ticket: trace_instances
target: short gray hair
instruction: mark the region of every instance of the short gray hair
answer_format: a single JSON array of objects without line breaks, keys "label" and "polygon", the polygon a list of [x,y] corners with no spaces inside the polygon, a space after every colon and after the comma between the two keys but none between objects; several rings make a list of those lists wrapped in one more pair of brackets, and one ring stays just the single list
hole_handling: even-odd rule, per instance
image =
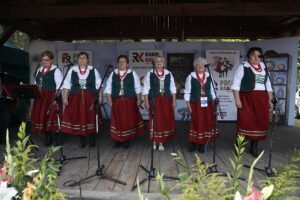
[{"label": "short gray hair", "polygon": [[165,62],[165,58],[162,56],[157,56],[153,59],[155,60],[159,58],[160,58],[164,61],[162,62]]},{"label": "short gray hair", "polygon": [[207,65],[207,62],[205,58],[203,57],[198,57],[194,59],[194,61],[193,65],[195,66],[197,64],[201,64],[199,65],[203,64],[205,65],[206,63]]}]

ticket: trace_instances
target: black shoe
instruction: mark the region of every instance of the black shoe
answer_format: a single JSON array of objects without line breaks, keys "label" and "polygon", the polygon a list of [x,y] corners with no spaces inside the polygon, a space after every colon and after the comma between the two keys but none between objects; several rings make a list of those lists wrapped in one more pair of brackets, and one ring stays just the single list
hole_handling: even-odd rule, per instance
[{"label": "black shoe", "polygon": [[199,144],[198,148],[198,152],[202,154],[205,153],[205,148],[204,144]]},{"label": "black shoe", "polygon": [[250,144],[250,151],[249,151],[252,156],[257,157],[258,157],[258,151],[257,147],[258,145],[258,141],[251,141]]},{"label": "black shoe", "polygon": [[45,146],[50,146],[52,143],[51,133],[47,133],[49,132],[45,133]]},{"label": "black shoe", "polygon": [[90,147],[95,147],[96,139],[96,134],[91,134],[90,137]]},{"label": "black shoe", "polygon": [[84,148],[86,145],[86,137],[85,136],[81,136],[80,134],[79,138],[80,136],[80,142],[81,148]]},{"label": "black shoe", "polygon": [[130,146],[130,141],[126,141],[124,142],[123,143],[123,147],[124,149],[128,149]]},{"label": "black shoe", "polygon": [[114,146],[114,148],[118,148],[121,147],[122,143],[118,141],[115,141]]},{"label": "black shoe", "polygon": [[196,143],[192,142],[188,149],[191,153],[192,152],[195,151],[196,147]]}]

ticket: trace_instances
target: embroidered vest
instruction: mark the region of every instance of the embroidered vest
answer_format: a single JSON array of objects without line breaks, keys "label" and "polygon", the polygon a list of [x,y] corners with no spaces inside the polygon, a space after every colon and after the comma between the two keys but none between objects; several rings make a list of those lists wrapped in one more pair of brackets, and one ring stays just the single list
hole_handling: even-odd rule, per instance
[{"label": "embroidered vest", "polygon": [[[123,84],[122,85],[122,81],[118,79],[118,75],[115,73],[113,73],[112,80],[112,92],[111,96],[114,97],[124,96],[127,97],[135,97],[136,95],[134,81],[134,77],[132,72],[130,73],[128,73],[123,80]],[[124,94],[122,95],[120,95],[120,92]]]},{"label": "embroidered vest", "polygon": [[[155,97],[161,94],[162,92],[160,91],[163,91],[163,94],[171,98],[172,96],[171,90],[170,89],[171,75],[170,73],[166,75],[165,74],[165,78],[162,82],[152,71],[150,74],[150,84],[149,97],[151,97],[153,92]],[[154,85],[154,88],[151,87]],[[154,76],[154,80],[153,78]]]},{"label": "embroidered vest", "polygon": [[[95,75],[94,68],[88,72],[90,73],[86,79],[86,81],[85,86],[87,90],[91,93],[98,95],[96,87],[95,88],[96,80]],[[81,88],[81,84],[77,72],[73,71],[72,72],[71,77],[71,81],[72,85],[71,87],[70,94],[75,94],[79,92]]]},{"label": "embroidered vest", "polygon": [[59,68],[55,68],[55,69],[48,71],[43,77],[41,71],[39,71],[36,77],[36,81],[37,85],[41,86],[42,90],[53,91],[57,90],[56,89],[56,85],[54,77],[55,75],[55,70],[60,70]]},{"label": "embroidered vest", "polygon": [[245,67],[244,65],[244,75],[241,81],[240,91],[243,92],[248,92],[253,91],[255,87],[255,83],[258,83],[265,84],[267,80],[267,74],[263,75],[258,75],[253,72],[250,67]]},{"label": "embroidered vest", "polygon": [[[196,78],[192,77],[191,78],[191,90],[190,101],[199,101],[201,96],[201,85],[199,81]],[[211,86],[212,80],[210,76],[206,79],[206,81],[204,85],[205,96],[207,97],[209,102],[210,102],[214,99],[212,99],[211,90]]]}]

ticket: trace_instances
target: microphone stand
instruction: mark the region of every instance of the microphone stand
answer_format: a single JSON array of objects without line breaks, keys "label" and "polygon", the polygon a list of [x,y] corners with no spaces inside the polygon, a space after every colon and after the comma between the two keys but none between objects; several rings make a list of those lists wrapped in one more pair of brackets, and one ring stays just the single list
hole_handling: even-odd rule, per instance
[{"label": "microphone stand", "polygon": [[[272,176],[275,174],[272,168],[272,163],[273,145],[273,141],[275,133],[275,129],[277,124],[276,119],[278,111],[279,113],[279,109],[277,106],[278,100],[275,93],[273,84],[270,77],[269,71],[265,62],[265,57],[263,56],[261,56],[263,62],[265,66],[265,70],[267,77],[268,78],[269,78],[272,90],[272,94],[273,96],[271,101],[273,105],[272,110],[272,118],[271,133],[271,137],[269,143],[269,144],[268,165],[263,169],[254,167],[255,170],[260,171],[266,173],[267,176]],[[243,165],[245,166],[243,167],[250,168],[250,166],[248,165]],[[266,81],[265,83],[265,89],[266,87]],[[267,88],[266,91],[267,93]]]},{"label": "microphone stand", "polygon": [[[100,181],[100,179],[105,179],[111,181],[124,185],[126,185],[126,182],[124,182],[118,179],[112,177],[105,174],[104,170],[103,170],[105,166],[100,164],[100,152],[99,137],[100,139],[99,124],[98,120],[99,118],[99,93],[102,87],[103,81],[102,81],[100,86],[97,92],[97,94],[92,101],[92,103],[90,107],[90,112],[94,107],[95,111],[96,115],[95,114],[96,124],[96,136],[97,156],[97,169],[95,173],[95,174],[92,175],[85,178],[81,179],[78,181],[71,184],[70,183],[70,187],[73,187],[79,185],[87,180],[94,178],[92,177],[98,176]],[[107,65],[107,68],[104,75],[103,80],[105,80],[106,77],[110,68],[112,68],[112,65]]]},{"label": "microphone stand", "polygon": [[[153,162],[154,158],[154,142],[155,144],[154,135],[154,125],[155,127],[154,119],[155,109],[156,99],[154,95],[154,94],[153,90],[151,95],[152,105],[152,109],[150,110],[152,118],[151,119],[151,123],[150,121],[148,122],[152,124],[152,132],[151,130],[152,140],[150,162],[150,169],[147,169],[145,166],[141,165],[140,166],[146,173],[146,177],[140,181],[139,180],[139,185],[143,184],[144,182],[148,181],[148,194],[150,190],[150,181],[155,179],[156,174]],[[152,83],[151,88],[154,88],[154,79],[155,73],[154,75],[155,69],[155,64],[153,61],[152,66],[153,73],[151,74],[150,81],[151,79],[153,80]],[[179,180],[179,178],[178,177],[166,176],[164,174],[163,179],[164,180]],[[136,184],[132,187],[132,191],[134,191],[136,189],[138,184]]]},{"label": "microphone stand", "polygon": [[68,67],[67,71],[63,77],[62,81],[59,87],[56,91],[51,103],[47,111],[47,115],[49,115],[53,105],[55,105],[56,111],[57,123],[56,136],[58,136],[59,144],[61,146],[60,151],[60,156],[58,160],[60,163],[59,172],[58,174],[59,176],[62,169],[63,163],[68,160],[83,159],[87,158],[86,156],[74,157],[68,158],[64,155],[63,150],[62,139],[61,126],[60,115],[59,100],[59,96],[58,96],[62,87],[64,81],[70,69],[70,65],[71,66],[75,65],[73,63],[69,61],[70,63],[65,67]]},{"label": "microphone stand", "polygon": [[[214,131],[213,138],[214,136],[213,147],[213,164],[209,169],[209,173],[219,173],[217,167],[217,163],[215,162],[216,158],[216,136],[218,124],[218,109],[220,114],[221,119],[223,119],[223,113],[222,113],[218,98],[215,87],[214,80],[211,73],[210,68],[209,69],[210,64],[206,64],[205,67],[206,68],[207,68],[208,73],[212,80],[212,85],[215,97],[214,104]],[[207,149],[208,142],[207,140],[205,147],[206,146]],[[222,175],[223,175],[223,173],[221,173]],[[224,176],[225,174],[224,172]]]},{"label": "microphone stand", "polygon": [[[214,104],[214,131],[213,138],[214,136],[213,147],[213,164],[208,169],[208,173],[218,173],[219,176],[223,176],[227,177],[228,175],[227,173],[218,171],[218,165],[216,162],[216,142],[217,138],[216,138],[218,123],[218,109],[220,114],[221,119],[223,119],[224,118],[223,113],[220,106],[219,101],[216,90],[213,77],[209,67],[210,65],[211,64],[206,64],[205,67],[207,70],[212,80],[212,85],[215,97]],[[210,139],[206,142],[205,148],[206,150],[209,141]],[[244,181],[246,180],[246,179],[242,177],[237,178]]]}]

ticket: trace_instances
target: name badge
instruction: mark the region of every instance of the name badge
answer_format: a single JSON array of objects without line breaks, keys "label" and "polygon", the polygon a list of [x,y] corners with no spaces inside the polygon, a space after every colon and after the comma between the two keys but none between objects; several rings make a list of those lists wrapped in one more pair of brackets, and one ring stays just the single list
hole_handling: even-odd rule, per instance
[{"label": "name badge", "polygon": [[201,107],[207,107],[208,105],[208,98],[206,97],[201,97],[200,101],[201,105]]}]

